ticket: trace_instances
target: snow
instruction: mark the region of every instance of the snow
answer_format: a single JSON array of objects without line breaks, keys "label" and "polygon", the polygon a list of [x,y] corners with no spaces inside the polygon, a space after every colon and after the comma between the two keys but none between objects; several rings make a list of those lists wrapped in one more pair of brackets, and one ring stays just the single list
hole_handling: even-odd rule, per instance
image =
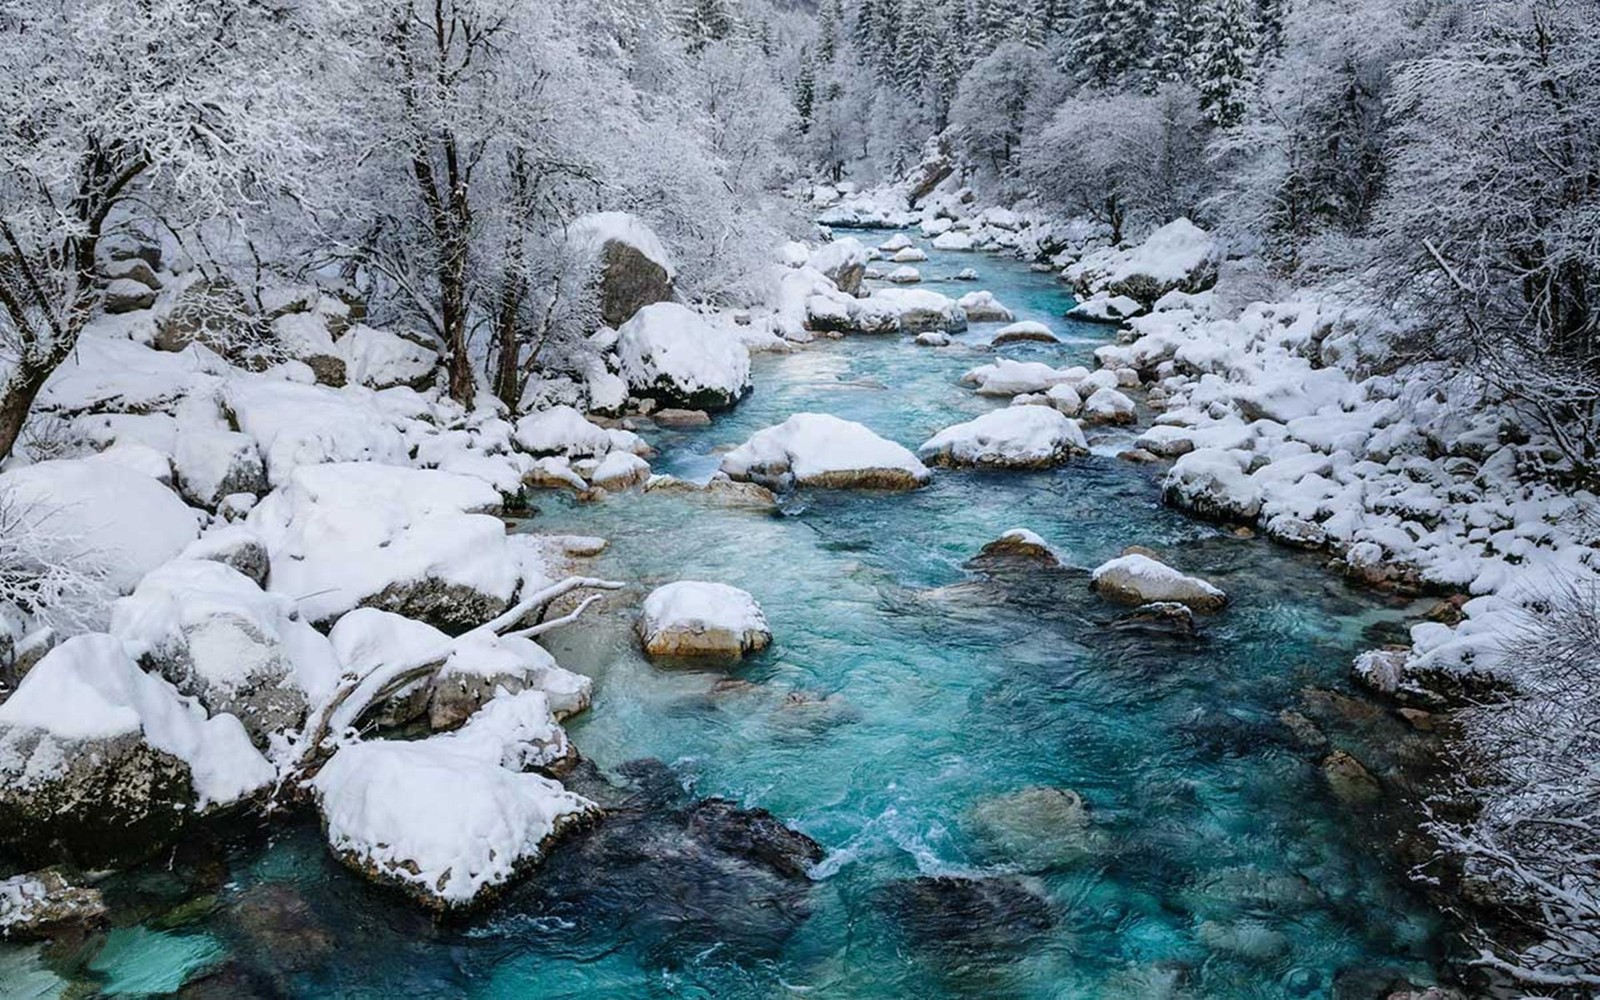
[{"label": "snow", "polygon": [[186,498],[202,506],[213,507],[226,495],[244,489],[255,489],[265,482],[265,468],[254,439],[242,433],[202,425],[184,424],[174,436],[172,460],[180,489]]},{"label": "snow", "polygon": [[680,581],[657,588],[649,594],[643,604],[639,630],[647,651],[653,655],[684,656],[739,656],[764,648],[771,640],[771,633],[761,608],[748,592],[722,583],[694,581]]},{"label": "snow", "polygon": [[823,486],[911,487],[925,484],[931,476],[927,468],[906,447],[882,438],[863,425],[826,414],[800,413],[773,427],[763,429],[722,458],[720,470],[732,478],[749,480],[780,488],[790,485]]},{"label": "snow", "polygon": [[106,570],[108,586],[125,593],[146,573],[179,554],[199,533],[201,514],[186,505],[173,491],[151,477],[101,456],[80,459],[50,460],[0,473],[0,493],[24,508],[32,508],[40,531],[49,534],[40,543],[63,562],[90,561]]},{"label": "snow", "polygon": [[1020,406],[991,411],[973,420],[949,427],[932,437],[918,449],[919,458],[939,464],[996,466],[1000,467],[1045,467],[1065,461],[1072,452],[1087,452],[1087,442],[1079,425],[1052,408],[1037,406]]},{"label": "snow", "polygon": [[260,535],[271,557],[270,590],[295,598],[303,616],[313,623],[325,621],[373,599],[406,603],[414,587],[428,601],[439,588],[452,588],[463,614],[471,613],[463,589],[484,609],[509,600],[524,574],[536,568],[529,551],[520,539],[508,539],[500,519],[480,512],[498,508],[501,495],[484,480],[437,470],[422,470],[366,463],[341,463],[298,468],[284,485],[263,499],[248,515],[245,523]]},{"label": "snow", "polygon": [[1113,599],[1131,603],[1177,602],[1198,610],[1217,610],[1227,601],[1226,593],[1205,581],[1185,574],[1143,553],[1131,552],[1098,566],[1091,574],[1092,584],[1096,590]]},{"label": "snow", "polygon": [[825,275],[836,275],[848,269],[859,266],[864,268],[868,260],[867,248],[855,237],[843,237],[824,244],[819,248],[809,254],[809,261],[801,261]]},{"label": "snow", "polygon": [[979,395],[1009,397],[1024,393],[1043,392],[1056,385],[1077,385],[1090,374],[1083,368],[1057,369],[1041,362],[1024,362],[1001,358],[994,363],[974,368],[963,375],[961,381],[968,384],[974,384]]},{"label": "snow", "polygon": [[536,691],[512,697],[513,706],[498,707],[498,698],[457,732],[415,741],[367,741],[344,747],[324,766],[312,783],[331,848],[348,862],[379,879],[399,884],[437,909],[465,907],[506,883],[541,856],[548,841],[564,828],[596,811],[594,804],[545,777],[508,768],[505,761],[517,761],[540,729],[537,716],[544,697]]},{"label": "snow", "polygon": [[616,241],[633,247],[664,270],[669,280],[675,278],[675,269],[670,255],[657,235],[644,220],[632,214],[618,211],[608,211],[588,214],[577,219],[568,228],[568,235],[574,245],[597,253],[607,242]]},{"label": "snow", "polygon": [[349,383],[377,389],[383,389],[416,383],[432,374],[439,366],[440,358],[437,352],[394,333],[355,323],[337,341],[334,353],[346,363],[346,376]]},{"label": "snow", "polygon": [[945,232],[932,239],[932,245],[934,249],[944,251],[967,251],[973,249],[974,242],[971,236],[965,233],[955,232]]},{"label": "snow", "polygon": [[1135,405],[1129,397],[1115,389],[1107,387],[1096,388],[1082,403],[1083,418],[1088,423],[1132,423],[1137,415]]},{"label": "snow", "polygon": [[722,332],[687,307],[674,303],[657,303],[645,306],[620,328],[616,349],[622,373],[632,391],[646,396],[665,385],[684,398],[708,393],[720,405],[729,405],[750,387],[750,362],[748,349],[739,340]]},{"label": "snow", "polygon": [[1008,324],[995,332],[993,339],[1033,337],[1055,339],[1054,335],[1047,325],[1038,321],[1027,320]]},{"label": "snow", "polygon": [[1098,293],[1076,305],[1066,313],[1070,317],[1105,323],[1119,323],[1140,313],[1144,309],[1139,302],[1125,295],[1112,295],[1105,293]]},{"label": "snow", "polygon": [[1000,303],[991,291],[981,290],[964,294],[957,301],[958,306],[964,311],[971,322],[994,322],[1011,323],[1015,317],[1011,310]]},{"label": "snow", "polygon": [[907,265],[895,269],[886,276],[886,280],[898,284],[913,284],[921,281],[921,275],[917,268]]},{"label": "snow", "polygon": [[920,249],[912,246],[908,246],[892,254],[890,258],[891,263],[904,264],[924,262],[928,259],[926,253]]},{"label": "snow", "polygon": [[271,485],[283,485],[300,466],[339,462],[363,462],[402,465],[409,463],[409,449],[395,417],[384,408],[378,394],[362,389],[339,389],[259,378],[230,380],[223,394],[223,402],[242,432],[254,439],[260,449]]},{"label": "snow", "polygon": [[878,250],[886,254],[893,254],[905,249],[913,247],[915,242],[909,237],[901,232],[892,236],[878,246]]},{"label": "snow", "polygon": [[925,289],[903,288],[879,288],[869,298],[855,301],[854,305],[858,312],[858,326],[866,332],[889,332],[918,333],[933,329],[955,332],[965,329],[967,322],[966,314],[954,301],[939,293]]},{"label": "snow", "polygon": [[189,764],[200,807],[231,803],[269,784],[276,776],[270,763],[252,746],[238,718],[224,714],[209,718],[194,700],[183,698],[171,684],[139,669],[120,640],[99,632],[66,639],[31,669],[8,700],[0,705],[0,725],[40,729],[63,741],[103,740],[138,731],[153,748],[169,753]]},{"label": "snow", "polygon": [[562,405],[522,417],[516,424],[515,437],[517,444],[532,454],[538,456],[559,454],[570,458],[603,456],[611,449],[612,442],[608,431],[591,422],[573,407]]},{"label": "snow", "polygon": [[1190,279],[1215,259],[1219,251],[1213,237],[1185,218],[1180,218],[1157,229],[1143,242],[1129,249],[1107,248],[1092,252],[1067,269],[1066,277],[1092,292],[1107,290],[1119,295],[1118,289],[1138,281],[1158,290],[1147,299],[1151,302],[1170,289]]}]

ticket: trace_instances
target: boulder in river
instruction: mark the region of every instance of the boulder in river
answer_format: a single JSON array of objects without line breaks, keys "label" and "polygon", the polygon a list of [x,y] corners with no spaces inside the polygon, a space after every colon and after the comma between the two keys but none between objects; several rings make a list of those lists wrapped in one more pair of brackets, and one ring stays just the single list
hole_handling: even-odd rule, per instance
[{"label": "boulder in river", "polygon": [[826,414],[800,413],[773,427],[763,429],[722,458],[720,470],[732,479],[751,481],[777,490],[795,486],[824,488],[909,489],[925,485],[932,475],[923,463],[905,447],[878,436],[863,425]]},{"label": "boulder in river", "polygon": [[981,290],[962,295],[956,302],[964,310],[970,322],[992,322],[1011,323],[1015,318],[1013,312],[998,301],[991,291]]},{"label": "boulder in river", "polygon": [[1176,602],[1198,611],[1218,611],[1227,603],[1227,596],[1222,590],[1203,580],[1189,576],[1141,552],[1130,551],[1097,567],[1092,573],[1091,584],[1094,590],[1110,600],[1131,604],[1148,605],[1157,602]]},{"label": "boulder in river", "polygon": [[619,329],[616,347],[621,375],[627,380],[629,391],[639,397],[654,397],[662,406],[712,411],[730,408],[750,390],[750,360],[748,347],[734,334],[713,325],[699,314],[677,303],[660,302],[643,307]]},{"label": "boulder in river", "polygon": [[645,599],[638,628],[646,650],[651,656],[674,657],[703,657],[734,660],[764,648],[771,642],[772,636],[761,608],[749,593],[726,584],[697,581],[679,581],[656,589]]},{"label": "boulder in river", "polygon": [[1181,455],[1168,472],[1163,485],[1163,496],[1167,503],[1209,519],[1227,522],[1253,522],[1261,511],[1262,495],[1260,485],[1245,471],[1249,463],[1238,452],[1204,447]]},{"label": "boulder in river", "polygon": [[1019,951],[1030,941],[1055,926],[1056,917],[1048,901],[1021,879],[1002,877],[971,878],[951,876],[924,876],[892,882],[879,891],[877,903],[913,947],[930,952],[967,956]]},{"label": "boulder in river", "polygon": [[1030,871],[1038,871],[1079,860],[1097,853],[1104,847],[1104,837],[1093,826],[1089,811],[1078,793],[1069,789],[1044,786],[1033,786],[982,800],[971,811],[967,820],[975,837],[999,862],[1019,865]]},{"label": "boulder in river", "polygon": [[1045,324],[1035,321],[1022,321],[1009,324],[997,331],[991,341],[991,345],[997,347],[1012,343],[1033,342],[1052,344],[1059,343],[1059,339],[1053,334]]},{"label": "boulder in river", "polygon": [[1382,788],[1379,782],[1362,763],[1346,751],[1336,750],[1322,761],[1321,768],[1323,775],[1335,797],[1348,806],[1355,807],[1369,806],[1382,797]]},{"label": "boulder in river", "polygon": [[923,443],[918,452],[920,459],[935,465],[1001,468],[1046,468],[1063,463],[1073,454],[1087,452],[1087,442],[1078,424],[1050,407],[1020,406],[991,411],[972,420],[948,427]]},{"label": "boulder in river", "polygon": [[968,564],[978,566],[1002,561],[1031,564],[1043,568],[1058,568],[1062,565],[1055,552],[1041,536],[1029,530],[1020,528],[1008,530],[996,539],[984,545],[978,554]]},{"label": "boulder in river", "polygon": [[624,212],[601,212],[580,217],[567,229],[574,244],[583,248],[598,259],[601,318],[608,327],[619,328],[645,306],[670,300],[674,295],[672,262],[661,241],[643,220]]},{"label": "boulder in river", "polygon": [[868,258],[867,250],[857,238],[845,237],[831,241],[809,255],[809,265],[822,273],[844,294],[854,296],[860,289],[862,280],[865,275]]},{"label": "boulder in river", "polygon": [[60,870],[52,868],[0,879],[0,938],[16,941],[24,941],[49,938],[64,932],[94,927],[103,922],[108,910],[98,889],[73,885]]}]

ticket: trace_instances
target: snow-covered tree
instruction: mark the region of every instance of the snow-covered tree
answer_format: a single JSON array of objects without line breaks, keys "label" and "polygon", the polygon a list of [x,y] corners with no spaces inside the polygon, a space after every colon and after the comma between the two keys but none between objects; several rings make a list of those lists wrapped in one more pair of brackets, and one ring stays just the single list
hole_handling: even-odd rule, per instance
[{"label": "snow-covered tree", "polygon": [[0,134],[0,440],[0,459],[12,451],[35,398],[51,372],[69,356],[100,299],[95,263],[108,239],[125,237],[138,219],[159,215],[173,229],[218,216],[233,216],[303,178],[316,153],[310,141],[324,105],[297,66],[309,41],[322,36],[317,5],[236,3],[219,0],[89,0],[68,4],[27,1],[0,8],[0,105],[5,109]]},{"label": "snow-covered tree", "polygon": [[1237,125],[1244,119],[1256,56],[1255,13],[1248,0],[1201,0],[1197,14],[1198,24],[1192,58],[1191,75],[1199,92],[1201,105],[1211,123],[1226,127]]},{"label": "snow-covered tree", "polygon": [[1062,68],[1084,84],[1100,88],[1112,88],[1122,85],[1146,60],[1151,24],[1151,10],[1147,0],[1084,0],[1078,4],[1072,20]]},{"label": "snow-covered tree", "polygon": [[949,127],[958,148],[976,165],[981,165],[996,177],[1012,176],[1023,138],[1041,111],[1059,92],[1059,81],[1042,52],[1015,40],[1001,44],[974,65],[962,79],[950,113]]}]

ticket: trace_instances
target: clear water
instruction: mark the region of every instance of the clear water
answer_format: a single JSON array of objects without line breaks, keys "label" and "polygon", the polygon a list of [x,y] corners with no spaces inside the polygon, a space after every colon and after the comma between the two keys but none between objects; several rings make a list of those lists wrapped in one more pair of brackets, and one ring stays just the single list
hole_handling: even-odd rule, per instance
[{"label": "clear water", "polygon": [[[790,498],[778,514],[735,509],[693,497],[629,494],[590,504],[543,494],[533,529],[601,534],[613,541],[598,570],[648,586],[676,579],[721,580],[750,590],[768,612],[776,644],[731,672],[661,669],[641,658],[623,606],[551,641],[559,660],[596,678],[595,707],[569,727],[577,746],[606,769],[643,756],[670,762],[695,791],[766,808],[828,849],[811,891],[812,914],[793,936],[756,949],[726,944],[666,965],[656,959],[646,922],[611,921],[604,935],[584,934],[506,904],[463,926],[438,927],[338,869],[308,826],[227,848],[207,893],[162,870],[120,887],[133,908],[93,963],[16,951],[0,957],[0,983],[60,988],[40,963],[112,993],[138,993],[176,963],[202,967],[228,954],[227,995],[257,990],[309,997],[815,996],[820,997],[1330,997],[1336,976],[1374,967],[1430,982],[1447,933],[1383,853],[1387,816],[1354,816],[1331,798],[1315,767],[1320,753],[1299,748],[1277,717],[1312,688],[1342,689],[1349,658],[1407,611],[1342,587],[1312,559],[1189,520],[1159,505],[1155,471],[1114,458],[1129,436],[1114,430],[1097,435],[1095,454],[1049,473],[939,473],[930,488],[907,494],[810,493]],[[709,428],[654,434],[656,471],[703,478],[721,449],[801,409],[836,413],[909,445],[993,405],[956,383],[962,371],[983,361],[992,325],[977,327],[949,349],[922,349],[899,337],[849,339],[755,362],[756,392]],[[1094,598],[1079,576],[984,581],[961,566],[987,541],[1013,526],[1040,532],[1071,566],[1090,567],[1137,542],[1226,587],[1235,602],[1191,641],[1109,628],[1120,611]],[[924,874],[1013,875],[1049,900],[1055,927],[1014,947],[949,948],[917,940],[885,914],[883,886]],[[994,849],[973,823],[977,804],[1034,784],[1077,790],[1092,810],[1092,837],[1052,865]],[[1108,331],[1059,318],[1071,301],[1057,281],[1005,258],[933,252],[925,276],[976,266],[984,280],[933,287],[991,289],[1020,316],[1049,322],[1065,343],[1005,347],[1006,355],[1083,364]],[[1401,728],[1326,695],[1313,704],[1343,706],[1345,718],[1322,718],[1330,737],[1382,772],[1412,749]],[[179,916],[159,914],[156,900],[190,900]]]}]

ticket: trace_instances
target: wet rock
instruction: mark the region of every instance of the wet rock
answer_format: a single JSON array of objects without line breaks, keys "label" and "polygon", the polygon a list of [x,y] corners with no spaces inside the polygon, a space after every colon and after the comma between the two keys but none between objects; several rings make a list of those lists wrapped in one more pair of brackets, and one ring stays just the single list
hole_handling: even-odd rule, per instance
[{"label": "wet rock", "polygon": [[878,905],[913,946],[937,953],[990,953],[1020,950],[1033,938],[1051,929],[1057,920],[1048,901],[1020,879],[997,877],[973,878],[946,876],[924,876],[890,883],[879,892]]},{"label": "wet rock", "polygon": [[1298,743],[1306,747],[1319,749],[1326,746],[1328,742],[1326,735],[1308,718],[1300,712],[1285,708],[1279,715],[1279,719],[1290,731]]},{"label": "wet rock", "polygon": [[656,411],[652,414],[652,418],[659,426],[675,428],[705,426],[711,423],[711,417],[703,410],[690,410],[670,408],[665,408]]},{"label": "wet rock", "polygon": [[1382,788],[1378,781],[1361,762],[1346,751],[1336,750],[1322,761],[1321,768],[1324,778],[1333,794],[1347,806],[1356,807],[1370,806],[1382,797]]},{"label": "wet rock", "polygon": [[996,333],[991,341],[991,345],[997,347],[1013,343],[1032,342],[1054,344],[1059,343],[1059,339],[1043,324],[1036,321],[1024,321],[1005,326]]},{"label": "wet rock", "polygon": [[702,484],[665,475],[654,476],[645,483],[644,489],[645,493],[658,492],[669,494],[698,494],[730,506],[745,507],[756,509],[773,509],[776,505],[776,496],[770,489],[755,483],[733,480],[719,473],[706,483]]},{"label": "wet rock", "polygon": [[1269,538],[1287,546],[1312,550],[1324,547],[1328,540],[1326,531],[1318,524],[1285,514],[1278,514],[1269,519],[1264,526],[1265,532]]},{"label": "wet rock", "polygon": [[1160,457],[1142,448],[1135,448],[1118,453],[1117,457],[1122,460],[1140,464],[1149,464],[1161,461]]},{"label": "wet rock", "polygon": [[1224,951],[1249,961],[1265,963],[1273,961],[1288,953],[1290,946],[1287,937],[1263,922],[1249,919],[1231,923],[1204,920],[1196,930],[1196,937],[1208,947],[1216,951]]},{"label": "wet rock", "polygon": [[1012,563],[1024,563],[1043,568],[1058,568],[1062,565],[1056,554],[1040,536],[1026,529],[1012,529],[985,545],[967,565],[976,568],[999,562]]},{"label": "wet rock", "polygon": [[1433,714],[1427,711],[1415,708],[1403,707],[1398,710],[1398,714],[1415,729],[1421,732],[1432,732],[1435,727],[1435,718]]},{"label": "wet rock", "polygon": [[656,589],[645,600],[638,630],[647,652],[652,656],[736,659],[764,648],[771,642],[772,636],[763,613],[753,597],[743,590],[722,584],[697,581],[679,581]]},{"label": "wet rock", "polygon": [[97,927],[103,922],[108,910],[98,889],[74,885],[59,869],[52,868],[0,880],[0,938],[22,941],[50,938],[62,933]]},{"label": "wet rock", "polygon": [[609,807],[603,821],[553,849],[537,876],[509,895],[499,912],[550,923],[558,940],[612,944],[620,938],[635,942],[650,964],[674,968],[715,947],[720,958],[741,962],[773,958],[810,914],[808,868],[822,859],[823,849],[807,836],[786,828],[766,810],[745,809],[719,798],[692,802],[671,770],[656,761],[638,761],[620,768],[621,783],[612,783],[585,763],[567,784]]},{"label": "wet rock", "polygon": [[298,888],[284,883],[261,883],[247,889],[228,905],[223,924],[239,944],[240,950],[261,964],[273,969],[292,972],[314,968],[326,961],[337,949],[338,939],[332,928],[321,922],[310,902]]},{"label": "wet rock", "polygon": [[1129,549],[1120,556],[1101,565],[1092,572],[1091,585],[1095,591],[1110,600],[1133,604],[1146,604],[1172,602],[1183,604],[1196,611],[1209,612],[1219,611],[1227,603],[1228,597],[1222,590],[1199,578],[1188,576],[1140,551]]},{"label": "wet rock", "polygon": [[951,338],[945,333],[941,331],[927,331],[917,335],[914,342],[919,346],[930,347],[941,347],[948,346],[951,342]]},{"label": "wet rock", "polygon": [[1173,601],[1159,601],[1141,605],[1119,619],[1113,624],[1116,628],[1149,631],[1176,636],[1192,636],[1198,633],[1194,612],[1185,604]]},{"label": "wet rock", "polygon": [[969,816],[969,824],[976,839],[1001,862],[1021,865],[1031,872],[1075,861],[1097,853],[1105,847],[1102,834],[1093,828],[1089,810],[1077,792],[1062,788],[1035,786],[982,800],[974,807]]}]

